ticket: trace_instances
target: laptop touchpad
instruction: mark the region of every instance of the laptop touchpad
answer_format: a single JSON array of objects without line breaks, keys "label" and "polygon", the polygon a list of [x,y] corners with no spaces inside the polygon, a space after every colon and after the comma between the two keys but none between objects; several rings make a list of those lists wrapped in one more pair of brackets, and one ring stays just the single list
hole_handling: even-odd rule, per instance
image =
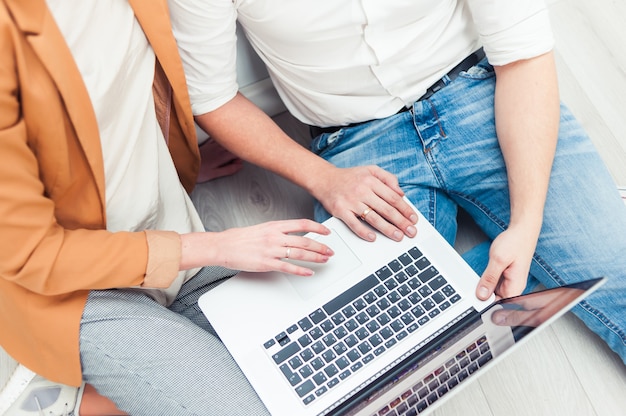
[{"label": "laptop touchpad", "polygon": [[355,253],[351,250],[343,239],[339,236],[335,230],[331,230],[331,234],[327,236],[314,236],[315,239],[328,245],[335,253],[328,262],[323,264],[292,261],[292,263],[301,265],[313,270],[315,274],[309,277],[286,275],[288,279],[298,294],[304,299],[309,299],[313,297],[330,286],[341,281],[347,276],[356,268],[362,264],[360,260]]}]

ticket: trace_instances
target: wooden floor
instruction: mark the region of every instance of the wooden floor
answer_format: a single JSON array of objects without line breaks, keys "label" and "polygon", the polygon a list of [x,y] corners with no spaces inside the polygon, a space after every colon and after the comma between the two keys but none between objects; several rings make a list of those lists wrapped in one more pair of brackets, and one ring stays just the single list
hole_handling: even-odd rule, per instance
[{"label": "wooden floor", "polygon": [[[439,416],[460,415],[467,416],[480,415],[509,416],[534,415],[601,416],[626,415],[626,366],[603,342],[571,315],[566,315],[485,374],[434,413]],[[623,27],[626,16],[626,2],[622,0],[549,0],[556,39],[556,53],[562,97],[583,124],[609,167],[617,185],[626,185],[626,31]],[[240,174],[199,186],[192,196],[210,230],[219,230],[233,226],[249,225],[268,220],[311,216],[311,198],[300,189],[282,179],[252,166],[246,166]],[[306,129],[297,123],[286,113],[275,118],[294,138],[306,138]],[[466,229],[459,242],[461,246],[474,238],[474,234]]]}]

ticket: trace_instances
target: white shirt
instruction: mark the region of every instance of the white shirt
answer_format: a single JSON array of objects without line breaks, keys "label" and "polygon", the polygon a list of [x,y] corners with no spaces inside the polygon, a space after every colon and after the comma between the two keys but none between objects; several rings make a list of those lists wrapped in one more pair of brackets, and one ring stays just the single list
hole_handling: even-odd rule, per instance
[{"label": "white shirt", "polygon": [[[87,88],[95,113],[100,134],[105,169],[107,230],[112,231],[168,230],[183,233],[204,230],[202,223],[189,197],[180,182],[156,116],[152,87],[154,78],[155,56],[128,2],[124,0],[70,2],[59,0],[46,0],[70,49]],[[160,303],[169,304],[175,297],[184,281],[194,275],[198,270],[183,271],[167,290],[145,289]]]},{"label": "white shirt", "polygon": [[424,93],[426,89],[482,44],[492,65],[502,65],[516,60],[534,57],[551,50],[553,41],[547,10],[543,0],[201,0],[169,0],[174,29],[184,62],[194,114],[198,115],[215,110],[233,98],[237,91],[235,20],[239,21],[249,41],[266,65],[276,88],[289,111],[304,123],[325,127],[386,117],[411,104]]}]

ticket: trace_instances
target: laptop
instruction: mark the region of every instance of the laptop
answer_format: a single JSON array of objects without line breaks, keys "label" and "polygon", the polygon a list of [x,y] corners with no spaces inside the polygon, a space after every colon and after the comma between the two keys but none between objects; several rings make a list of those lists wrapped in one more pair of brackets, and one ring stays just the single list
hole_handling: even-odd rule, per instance
[{"label": "laptop", "polygon": [[[329,236],[309,235],[331,247],[336,253],[326,264],[306,265],[316,271],[312,277],[293,276],[279,272],[255,273],[241,272],[200,297],[199,305],[269,411],[273,416],[344,415],[367,415],[388,416],[425,414],[437,407],[499,359],[519,345],[533,329],[547,326],[603,283],[603,278],[590,280],[570,287],[561,287],[509,299],[480,301],[474,294],[479,277],[418,211],[418,235],[395,242],[379,234],[374,243],[359,238],[341,221],[333,217],[323,223],[332,231]],[[506,312],[509,325],[497,324]]]}]

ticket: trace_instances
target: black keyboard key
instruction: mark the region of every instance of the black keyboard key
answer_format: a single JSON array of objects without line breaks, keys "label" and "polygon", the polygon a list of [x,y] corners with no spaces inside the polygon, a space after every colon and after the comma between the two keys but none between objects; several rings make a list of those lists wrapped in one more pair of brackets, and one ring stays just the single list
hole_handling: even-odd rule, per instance
[{"label": "black keyboard key", "polygon": [[[318,309],[310,314],[309,317],[314,324],[318,324],[319,323],[326,318],[326,314],[320,309]],[[330,314],[335,312],[337,311],[333,311],[333,312],[328,314]]]},{"label": "black keyboard key", "polygon": [[308,334],[304,334],[304,335],[298,338],[298,341],[302,347],[304,347],[310,344],[311,344],[312,340],[309,336]]},{"label": "black keyboard key", "polygon": [[442,292],[448,297],[450,297],[455,294],[455,291],[449,284],[442,289]]},{"label": "black keyboard key", "polygon": [[320,328],[326,333],[330,331],[335,328],[334,324],[330,321],[332,320],[326,320],[320,324]]},{"label": "black keyboard key", "polygon": [[280,351],[272,356],[276,364],[280,364],[295,354],[300,351],[301,348],[297,342],[293,342],[288,345]]},{"label": "black keyboard key", "polygon": [[324,361],[320,358],[315,358],[310,364],[315,370],[319,370],[325,366]]},{"label": "black keyboard key", "polygon": [[386,340],[393,336],[393,330],[389,327],[385,327],[378,333]]},{"label": "black keyboard key", "polygon": [[412,247],[408,252],[413,258],[413,259],[417,260],[418,258],[422,257],[423,254],[422,253],[417,247]]},{"label": "black keyboard key", "polygon": [[398,257],[398,259],[405,267],[413,262],[413,260],[408,254],[404,253]]},{"label": "black keyboard key", "polygon": [[342,313],[337,313],[332,316],[332,320],[335,325],[339,325],[343,323],[345,320],[346,319]]},{"label": "black keyboard key", "polygon": [[322,336],[323,336],[324,333],[323,332],[319,327],[314,327],[309,333],[310,337],[315,340],[316,340]]},{"label": "black keyboard key", "polygon": [[379,298],[373,293],[375,292],[367,292],[363,297],[364,300],[369,304],[371,304]]},{"label": "black keyboard key", "polygon": [[383,326],[390,322],[391,319],[390,318],[386,313],[383,313],[376,318],[376,319],[378,323],[382,326]]},{"label": "black keyboard key", "polygon": [[339,343],[333,346],[333,350],[338,357],[347,351],[347,349],[346,345],[342,342]]},{"label": "black keyboard key", "polygon": [[362,312],[355,317],[356,321],[361,325],[363,325],[369,321],[370,319],[366,311]]},{"label": "black keyboard key", "polygon": [[337,367],[341,370],[343,370],[347,367],[348,367],[350,363],[348,359],[345,357],[340,357],[335,363]]},{"label": "black keyboard key", "polygon": [[344,341],[347,346],[350,347],[350,348],[355,346],[359,342],[358,338],[354,335],[349,335]]},{"label": "black keyboard key", "polygon": [[394,273],[399,271],[403,267],[401,263],[397,260],[392,260],[388,265],[388,266]]},{"label": "black keyboard key", "polygon": [[376,271],[375,273],[379,280],[382,281],[388,278],[393,274],[391,269],[387,266],[383,266],[383,267]]},{"label": "black keyboard key", "polygon": [[352,305],[349,305],[342,309],[343,316],[344,314],[346,318],[350,318],[352,316],[356,313],[356,311]]},{"label": "black keyboard key", "polygon": [[337,328],[332,333],[339,339],[341,339],[347,335],[348,335],[348,331],[342,326]]},{"label": "black keyboard key", "polygon": [[493,358],[491,352],[487,352],[487,353],[483,355],[478,359],[478,363],[480,366],[481,367],[483,366]]},{"label": "black keyboard key", "polygon": [[326,349],[324,345],[321,341],[318,341],[311,346],[311,349],[316,353],[314,354],[319,354],[325,350]]},{"label": "black keyboard key", "polygon": [[367,306],[367,303],[361,298],[358,299],[351,304],[356,308],[357,311],[359,311],[363,309]]},{"label": "black keyboard key", "polygon": [[282,332],[275,337],[275,338],[277,342],[278,342],[280,346],[283,346],[290,342],[290,340],[286,333],[287,332]]},{"label": "black keyboard key", "polygon": [[395,279],[398,283],[402,283],[408,280],[408,276],[403,272],[401,271],[395,275]]},{"label": "black keyboard key", "polygon": [[411,265],[405,269],[406,274],[411,277],[415,276],[419,271],[418,270],[415,266]]},{"label": "black keyboard key", "polygon": [[383,297],[388,291],[386,287],[382,284],[381,284],[375,288],[374,291],[378,297]]},{"label": "black keyboard key", "polygon": [[381,299],[375,304],[382,310],[384,310],[391,306],[391,303],[385,298]]},{"label": "black keyboard key", "polygon": [[312,381],[311,380],[307,380],[295,389],[297,394],[301,397],[305,396],[307,394],[312,391],[315,387]]},{"label": "black keyboard key", "polygon": [[303,360],[308,362],[310,360],[314,357],[314,354],[311,349],[307,348],[308,349],[303,350],[300,354]]},{"label": "black keyboard key", "polygon": [[414,265],[420,270],[422,270],[431,265],[430,261],[427,258],[423,257],[414,262]]},{"label": "black keyboard key", "polygon": [[412,291],[407,284],[402,284],[397,290],[398,293],[403,297],[405,297],[409,295]]},{"label": "black keyboard key", "polygon": [[313,371],[310,366],[306,365],[304,367],[300,368],[299,372],[301,376],[305,379],[309,377],[313,374]]},{"label": "black keyboard key", "polygon": [[424,283],[428,282],[431,279],[437,275],[438,275],[438,273],[437,269],[432,266],[431,266],[419,274],[419,279]]},{"label": "black keyboard key", "polygon": [[351,332],[358,328],[359,326],[355,319],[349,319],[344,325],[348,332]]},{"label": "black keyboard key", "polygon": [[443,286],[447,284],[447,281],[442,276],[438,276],[429,283],[430,288],[434,291],[436,291]]},{"label": "black keyboard key", "polygon": [[388,290],[392,290],[396,288],[398,286],[398,282],[394,279],[392,279],[385,282],[385,286]]},{"label": "black keyboard key", "polygon": [[326,392],[328,390],[326,386],[324,386],[319,389],[315,391],[316,396],[320,396]]},{"label": "black keyboard key", "polygon": [[445,296],[440,292],[436,292],[431,297],[433,301],[438,304],[442,303],[445,299]]},{"label": "black keyboard key", "polygon": [[323,306],[324,311],[328,314],[331,315],[340,310],[363,294],[372,289],[378,285],[378,280],[375,275],[371,275],[334,298]]},{"label": "black keyboard key", "polygon": [[306,332],[307,331],[311,328],[313,327],[313,325],[309,319],[309,318],[306,317],[304,318],[298,322],[298,324],[302,330]]},{"label": "black keyboard key", "polygon": [[412,288],[410,289],[416,290],[422,283],[416,278],[411,278],[413,279],[409,280],[407,284]]},{"label": "black keyboard key", "polygon": [[328,380],[323,372],[320,372],[315,375],[312,378],[316,385],[318,385],[318,386],[323,384]]}]

